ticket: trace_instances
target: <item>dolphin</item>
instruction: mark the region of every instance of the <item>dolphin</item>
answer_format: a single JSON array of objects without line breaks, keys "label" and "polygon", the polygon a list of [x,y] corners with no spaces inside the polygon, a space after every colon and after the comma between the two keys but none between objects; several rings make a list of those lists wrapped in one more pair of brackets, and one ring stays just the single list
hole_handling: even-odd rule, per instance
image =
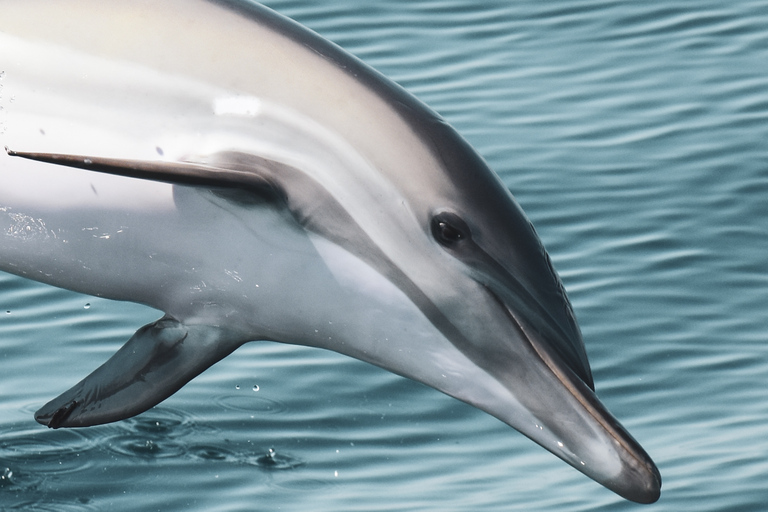
[{"label": "dolphin", "polygon": [[442,118],[397,85],[322,37],[257,3],[233,0],[191,0],[104,2],[98,0],[5,1],[0,22],[1,132],[6,151],[0,158],[0,270],[85,294],[145,304],[164,312],[163,318],[139,329],[111,359],[36,413],[36,421],[53,428],[88,426],[121,420],[150,409],[247,341],[268,340],[331,349],[423,383],[497,417],[589,477],[627,499],[648,504],[660,497],[661,477],[651,458],[598,400],[582,338],[566,293],[536,232],[507,188],[470,146]]}]

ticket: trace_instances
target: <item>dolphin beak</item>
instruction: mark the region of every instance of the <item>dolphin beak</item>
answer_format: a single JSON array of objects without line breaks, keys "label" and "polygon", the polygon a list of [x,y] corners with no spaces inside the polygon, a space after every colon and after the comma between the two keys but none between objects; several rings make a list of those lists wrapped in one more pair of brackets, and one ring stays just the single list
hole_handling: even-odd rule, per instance
[{"label": "dolphin beak", "polygon": [[[483,365],[491,376],[514,394],[516,401],[530,417],[494,406],[476,405],[509,424],[578,470],[624,498],[639,503],[653,503],[659,499],[661,484],[661,476],[655,464],[640,445],[605,407],[591,388],[577,373],[581,368],[579,361],[567,362],[551,340],[553,331],[542,328],[541,322],[550,321],[528,311],[524,314],[517,312],[489,288],[488,290],[507,317],[517,340],[521,340],[525,369],[507,363],[503,353],[494,354],[493,363],[486,359]],[[539,319],[538,324],[526,318]]]},{"label": "dolphin beak", "polygon": [[[661,476],[657,467],[647,453],[600,401],[594,391],[588,387],[533,329],[528,328],[523,322],[515,321],[522,337],[530,343],[531,348],[554,378],[553,384],[562,388],[562,401],[570,405],[558,410],[556,417],[557,426],[552,425],[552,417],[548,422],[560,440],[556,444],[556,454],[568,463],[624,498],[639,503],[653,503],[659,499],[661,484]],[[589,456],[599,464],[585,460]],[[584,433],[592,434],[585,437]]]}]

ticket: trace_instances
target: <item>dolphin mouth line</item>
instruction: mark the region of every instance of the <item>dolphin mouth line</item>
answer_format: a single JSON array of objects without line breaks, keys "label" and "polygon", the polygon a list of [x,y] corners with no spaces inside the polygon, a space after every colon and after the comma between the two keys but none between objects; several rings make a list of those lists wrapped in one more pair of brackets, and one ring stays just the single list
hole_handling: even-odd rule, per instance
[{"label": "dolphin mouth line", "polygon": [[[523,322],[519,320],[502,299],[490,288],[486,286],[487,291],[502,307],[533,351],[554,375],[564,387],[584,408],[589,414],[593,418],[624,452],[630,456],[636,466],[643,468],[653,476],[660,488],[661,482],[661,477],[657,468],[651,463],[639,456],[636,449],[629,444],[627,439],[634,440],[625,430],[622,436],[617,430],[616,425],[611,424],[606,418],[590,400],[590,394],[596,397],[586,385],[582,383],[584,389],[580,389],[578,377],[569,370],[566,364],[562,363],[558,364],[558,355],[550,353],[536,341],[536,337],[531,335]],[[618,428],[623,430],[623,426]]]}]

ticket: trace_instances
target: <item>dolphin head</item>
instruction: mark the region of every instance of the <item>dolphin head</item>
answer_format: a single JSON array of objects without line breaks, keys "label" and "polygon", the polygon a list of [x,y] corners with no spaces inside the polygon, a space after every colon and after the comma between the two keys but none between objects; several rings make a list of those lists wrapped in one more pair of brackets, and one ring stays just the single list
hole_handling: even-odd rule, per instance
[{"label": "dolphin head", "polygon": [[658,499],[662,479],[650,457],[598,400],[580,330],[563,286],[537,234],[510,192],[461,138],[443,123],[432,123],[432,150],[441,156],[445,171],[441,179],[450,179],[452,194],[435,194],[420,212],[421,230],[432,246],[424,258],[433,274],[427,278],[432,285],[423,285],[437,310],[436,321],[447,338],[479,371],[457,391],[452,389],[451,394],[501,419],[585,474],[627,499],[647,504]]},{"label": "dolphin head", "polygon": [[[437,173],[419,172],[418,184],[400,183],[403,200],[400,215],[388,209],[393,230],[388,242],[374,241],[375,249],[357,253],[395,284],[442,337],[441,344],[431,345],[416,357],[420,363],[415,367],[403,362],[402,352],[395,350],[380,352],[374,357],[358,353],[353,355],[437,388],[502,420],[585,474],[629,500],[649,504],[659,498],[661,477],[651,458],[598,400],[581,333],[563,286],[535,230],[507,188],[465,141],[438,117],[424,111],[417,133],[439,163]],[[348,248],[366,246],[351,228],[337,243]]]}]

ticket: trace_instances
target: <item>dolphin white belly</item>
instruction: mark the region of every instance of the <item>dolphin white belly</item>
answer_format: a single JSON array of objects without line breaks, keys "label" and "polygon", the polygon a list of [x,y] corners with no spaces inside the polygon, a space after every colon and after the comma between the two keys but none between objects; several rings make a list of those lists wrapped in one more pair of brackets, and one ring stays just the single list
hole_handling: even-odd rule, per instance
[{"label": "dolphin white belly", "polygon": [[90,425],[128,418],[157,404],[205,369],[248,341],[271,340],[325,348],[355,357],[424,383],[496,416],[585,474],[628,499],[648,503],[658,499],[662,479],[649,456],[597,399],[579,329],[566,294],[533,228],[505,187],[466,142],[434,113],[402,89],[319,36],[257,4],[237,0],[135,1],[62,0],[43,2],[5,1],[0,22],[0,63],[5,95],[14,97],[0,128],[7,154],[0,155],[0,270],[84,293],[146,304],[166,312],[161,320],[140,329],[111,360],[35,414],[38,421],[53,428]]}]

